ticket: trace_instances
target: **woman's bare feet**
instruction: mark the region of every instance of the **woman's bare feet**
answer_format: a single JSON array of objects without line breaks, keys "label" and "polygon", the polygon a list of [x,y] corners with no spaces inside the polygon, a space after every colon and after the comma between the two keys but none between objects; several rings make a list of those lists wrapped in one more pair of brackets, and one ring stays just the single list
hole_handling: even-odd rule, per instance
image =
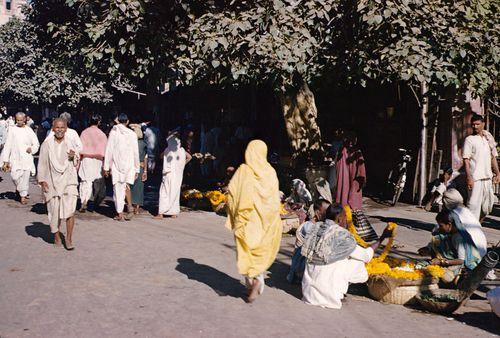
[{"label": "woman's bare feet", "polygon": [[23,205],[27,205],[28,203],[28,199],[25,197],[21,197],[20,203]]},{"label": "woman's bare feet", "polygon": [[250,292],[247,299],[248,303],[251,303],[259,296],[261,287],[261,283],[257,278],[253,278],[251,282],[251,287]]},{"label": "woman's bare feet", "polygon": [[119,221],[123,221],[125,220],[123,216],[123,214],[119,214],[113,218],[114,220]]},{"label": "woman's bare feet", "polygon": [[165,217],[161,214],[159,214],[153,217],[153,218],[157,220],[161,220]]}]

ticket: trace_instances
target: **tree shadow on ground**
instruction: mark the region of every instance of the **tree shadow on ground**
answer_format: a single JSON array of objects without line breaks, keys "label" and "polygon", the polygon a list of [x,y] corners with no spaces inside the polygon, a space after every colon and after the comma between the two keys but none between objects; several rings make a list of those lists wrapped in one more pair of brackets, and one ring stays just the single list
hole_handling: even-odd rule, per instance
[{"label": "tree shadow on ground", "polygon": [[374,216],[370,216],[370,218],[377,219],[378,219],[383,222],[393,222],[398,224],[398,225],[406,227],[412,229],[417,229],[431,232],[433,229],[435,225],[432,223],[430,223],[422,221],[410,219],[400,218],[394,217]]},{"label": "tree shadow on ground", "polygon": [[0,199],[5,199],[12,200],[16,201],[17,200],[17,196],[15,192],[8,191],[10,192],[6,192],[0,193]]},{"label": "tree shadow on ground", "polygon": [[453,315],[456,320],[461,322],[467,325],[479,328],[495,335],[498,335],[500,331],[500,318],[496,316],[493,312],[469,312],[461,314]]},{"label": "tree shadow on ground", "polygon": [[196,263],[193,259],[185,258],[180,258],[177,260],[178,264],[175,269],[184,274],[190,279],[195,280],[208,286],[221,297],[228,296],[236,298],[244,298],[246,291],[245,287],[241,284],[239,280],[232,277],[214,268],[207,265]]},{"label": "tree shadow on ground", "polygon": [[25,227],[25,232],[30,236],[36,238],[40,238],[45,241],[45,242],[50,244],[54,244],[54,236],[50,231],[50,226],[46,224],[39,222],[32,222],[32,224]]},{"label": "tree shadow on ground", "polygon": [[45,203],[35,203],[37,204],[33,204],[30,210],[32,212],[40,215],[44,215],[47,214],[47,210],[46,205]]}]

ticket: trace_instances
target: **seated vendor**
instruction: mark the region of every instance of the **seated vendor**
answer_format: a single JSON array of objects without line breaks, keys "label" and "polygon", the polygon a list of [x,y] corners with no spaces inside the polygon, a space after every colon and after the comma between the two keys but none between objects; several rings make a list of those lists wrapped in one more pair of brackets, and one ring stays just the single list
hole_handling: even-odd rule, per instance
[{"label": "seated vendor", "polygon": [[318,199],[313,205],[315,215],[313,220],[301,224],[301,225],[296,232],[296,237],[295,248],[289,273],[287,276],[288,283],[297,283],[301,281],[302,277],[305,267],[305,259],[301,253],[301,249],[304,242],[305,237],[312,225],[316,222],[325,220],[326,211],[330,205],[330,202],[322,199]]},{"label": "seated vendor", "polygon": [[457,283],[463,268],[473,270],[478,264],[486,253],[486,239],[479,223],[474,217],[466,217],[469,213],[462,213],[460,208],[456,208],[450,211],[446,209],[442,211],[437,215],[436,220],[439,226],[439,232],[433,236],[428,246],[418,250],[421,255],[431,255],[432,259],[429,264],[442,266],[447,269],[442,279],[445,283]]},{"label": "seated vendor", "polygon": [[368,279],[368,273],[365,266],[373,257],[375,251],[384,239],[391,236],[391,231],[385,230],[376,243],[367,248],[363,248],[357,244],[351,233],[339,224],[345,224],[345,212],[341,205],[332,203],[326,212],[326,221],[317,223],[310,227],[301,251],[306,258],[306,264],[302,284],[303,301],[309,304],[329,308],[341,309],[342,301],[350,283],[365,283]]},{"label": "seated vendor", "polygon": [[291,212],[296,214],[299,218],[300,224],[306,221],[307,215],[307,211],[312,203],[312,196],[305,184],[302,180],[298,179],[292,180],[292,185],[291,192],[290,196],[286,198],[285,203],[285,207],[287,211]]}]

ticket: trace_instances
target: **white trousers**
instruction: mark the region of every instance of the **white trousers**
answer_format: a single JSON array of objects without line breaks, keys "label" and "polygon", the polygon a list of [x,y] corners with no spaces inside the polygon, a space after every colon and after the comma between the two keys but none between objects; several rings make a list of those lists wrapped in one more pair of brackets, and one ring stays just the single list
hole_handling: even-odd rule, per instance
[{"label": "white trousers", "polygon": [[91,181],[81,181],[79,187],[79,193],[80,195],[81,203],[86,205],[91,198],[92,197],[93,187],[93,182]]},{"label": "white trousers", "polygon": [[19,193],[21,197],[25,197],[28,195],[29,185],[29,180],[31,171],[29,170],[18,170],[15,172],[11,172],[11,176],[16,187],[16,189]]},{"label": "white trousers", "polygon": [[469,195],[468,207],[474,216],[479,220],[482,214],[484,216],[488,215],[493,210],[493,206],[496,198],[495,198],[492,181],[491,179],[486,179],[484,180],[479,180],[474,182],[473,188]]},{"label": "white trousers", "polygon": [[61,220],[65,220],[73,216],[76,209],[77,200],[77,196],[73,195],[63,195],[63,197],[54,197],[49,201],[47,203],[48,216],[50,224],[51,232],[55,233],[60,232]]},{"label": "white trousers", "polygon": [[113,196],[115,204],[116,211],[117,213],[121,213],[124,211],[126,192],[127,189],[130,189],[128,183],[124,182],[125,183],[118,182],[113,185],[113,190],[114,194]]}]

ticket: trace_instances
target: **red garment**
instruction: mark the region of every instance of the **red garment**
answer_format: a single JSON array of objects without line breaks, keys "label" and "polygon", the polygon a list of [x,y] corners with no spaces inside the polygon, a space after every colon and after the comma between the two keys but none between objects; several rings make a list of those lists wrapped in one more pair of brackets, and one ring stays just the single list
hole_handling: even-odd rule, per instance
[{"label": "red garment", "polygon": [[366,182],[366,175],[365,162],[362,154],[359,149],[353,149],[348,151],[346,147],[343,147],[336,164],[337,176],[337,187],[336,202],[341,204],[342,206],[349,205],[353,210],[362,209],[362,189]]},{"label": "red garment", "polygon": [[83,131],[80,137],[83,147],[81,153],[82,157],[104,157],[106,149],[107,142],[107,138],[105,134],[96,126],[91,126]]}]

